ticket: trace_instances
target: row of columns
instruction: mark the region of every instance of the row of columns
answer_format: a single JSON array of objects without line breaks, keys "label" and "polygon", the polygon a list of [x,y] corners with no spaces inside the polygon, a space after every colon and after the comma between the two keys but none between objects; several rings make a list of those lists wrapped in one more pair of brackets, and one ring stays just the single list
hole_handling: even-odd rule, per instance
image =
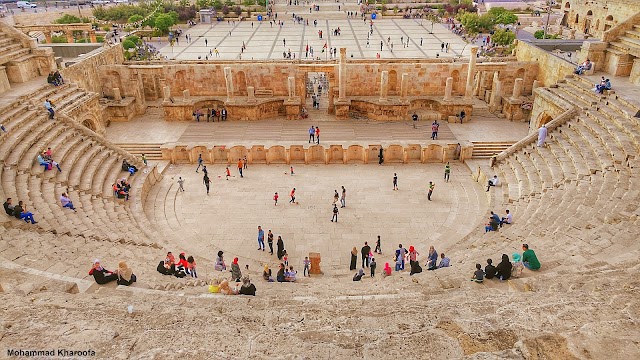
[{"label": "row of columns", "polygon": [[[74,37],[73,36],[73,30],[67,30],[65,31],[64,32],[66,37],[67,43],[74,43],[75,41]],[[47,30],[43,31],[45,37],[46,43],[52,43],[52,33],[55,32],[50,30]],[[89,39],[91,43],[97,43],[96,33],[95,30],[89,30],[88,33]]]}]

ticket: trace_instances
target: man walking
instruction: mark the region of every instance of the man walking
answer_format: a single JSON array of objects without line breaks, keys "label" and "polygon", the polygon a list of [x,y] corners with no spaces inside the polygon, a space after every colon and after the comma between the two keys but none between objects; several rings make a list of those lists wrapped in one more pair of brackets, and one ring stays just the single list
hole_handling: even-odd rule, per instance
[{"label": "man walking", "polygon": [[428,196],[428,200],[431,201],[431,197],[434,189],[435,188],[435,184],[434,183],[430,181],[429,184]]},{"label": "man walking", "polygon": [[290,193],[290,199],[289,203],[291,203],[295,204],[295,195],[296,187],[295,189],[294,187]]},{"label": "man walking", "polygon": [[315,127],[315,132],[317,144],[319,144],[320,138],[320,130],[318,126]]},{"label": "man walking", "polygon": [[184,192],[184,186],[183,188],[184,182],[184,178],[183,180],[180,176],[178,180],[179,181],[177,181],[179,185],[178,191],[180,192]]},{"label": "man walking", "polygon": [[447,164],[445,166],[444,180],[447,182],[449,182],[450,173],[451,171],[451,167],[449,162],[447,162]]},{"label": "man walking", "polygon": [[207,194],[208,196],[210,189],[210,182],[211,182],[207,174],[205,174],[203,178],[203,183],[204,183],[206,188]]},{"label": "man walking", "polygon": [[273,238],[274,236],[271,230],[268,230],[267,240],[269,248],[270,248],[270,254],[273,255]]},{"label": "man walking", "polygon": [[314,126],[311,126],[308,132],[309,132],[309,143],[315,143],[315,130]]},{"label": "man walking", "polygon": [[369,267],[369,255],[371,251],[370,247],[366,241],[361,249],[362,263],[362,268],[367,267]]},{"label": "man walking", "polygon": [[258,250],[260,250],[265,251],[264,236],[264,232],[261,227],[262,226],[258,226],[258,242],[259,246]]},{"label": "man walking", "polygon": [[45,110],[46,109],[49,113],[49,119],[53,120],[54,118],[55,112],[53,108],[56,106],[48,99],[46,99],[44,103]]},{"label": "man walking", "polygon": [[237,167],[238,165],[238,170],[241,178],[243,178],[243,164],[242,159],[239,159],[238,162]]},{"label": "man walking", "polygon": [[417,127],[418,116],[416,112],[414,112],[412,116],[413,124],[413,128],[416,129]]},{"label": "man walking", "polygon": [[438,132],[439,128],[439,124],[436,119],[434,121],[432,124],[432,137],[431,135],[432,140],[437,140]]},{"label": "man walking", "polygon": [[394,173],[393,180],[393,189],[394,191],[398,190],[398,185],[397,181],[398,181],[397,173]]},{"label": "man walking", "polygon": [[338,222],[338,215],[339,211],[336,204],[333,204],[334,208],[333,209],[333,215],[331,221],[332,222]]},{"label": "man walking", "polygon": [[342,193],[340,201],[341,201],[341,208],[347,207],[346,206],[346,190],[344,186],[342,186]]},{"label": "man walking", "polygon": [[203,164],[202,154],[199,154],[197,162],[198,162],[198,167],[197,165],[196,173],[198,173],[199,168],[204,165]]}]

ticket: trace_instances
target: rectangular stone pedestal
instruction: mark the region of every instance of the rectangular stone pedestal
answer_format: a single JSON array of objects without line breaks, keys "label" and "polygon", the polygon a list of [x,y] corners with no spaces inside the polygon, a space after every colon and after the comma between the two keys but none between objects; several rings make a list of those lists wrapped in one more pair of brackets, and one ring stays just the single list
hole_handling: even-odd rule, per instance
[{"label": "rectangular stone pedestal", "polygon": [[339,100],[335,102],[335,114],[336,118],[341,120],[345,120],[349,118],[349,114],[350,102],[349,100]]},{"label": "rectangular stone pedestal", "polygon": [[310,274],[317,275],[321,275],[323,274],[320,267],[321,258],[320,253],[309,253],[309,259],[311,262],[309,273]]}]

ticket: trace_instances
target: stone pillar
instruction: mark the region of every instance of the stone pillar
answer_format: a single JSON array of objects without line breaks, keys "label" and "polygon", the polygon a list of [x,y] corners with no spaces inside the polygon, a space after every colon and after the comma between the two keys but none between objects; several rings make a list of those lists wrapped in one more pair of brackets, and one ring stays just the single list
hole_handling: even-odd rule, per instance
[{"label": "stone pillar", "polygon": [[382,71],[381,74],[380,92],[380,96],[379,101],[383,102],[387,101],[388,87],[389,76],[388,75],[388,71]]},{"label": "stone pillar", "polygon": [[479,47],[475,46],[471,48],[471,53],[468,68],[467,78],[465,92],[465,98],[471,98],[473,91],[473,83],[475,71],[478,48]]},{"label": "stone pillar", "polygon": [[487,87],[487,82],[488,72],[483,70],[480,74],[479,89],[478,95],[479,99],[484,100]]},{"label": "stone pillar", "polygon": [[97,43],[96,33],[95,30],[90,30],[89,32],[89,36],[90,42],[95,43]]},{"label": "stone pillar", "polygon": [[118,101],[122,100],[122,98],[121,93],[119,88],[113,88],[114,98],[114,100]]},{"label": "stone pillar", "polygon": [[73,32],[74,31],[65,31],[65,32],[67,43],[74,43]]},{"label": "stone pillar", "polygon": [[248,98],[247,102],[250,103],[254,103],[256,102],[255,93],[255,88],[252,86],[248,86],[247,89]]},{"label": "stone pillar", "polygon": [[576,29],[570,29],[568,39],[575,39]]},{"label": "stone pillar", "polygon": [[290,76],[287,80],[288,80],[288,92],[289,100],[293,100],[295,97],[295,77]]},{"label": "stone pillar", "polygon": [[489,103],[490,111],[494,112],[495,111],[500,108],[501,102],[502,82],[498,79],[498,75],[497,71],[494,75],[494,79],[492,89],[490,102]]},{"label": "stone pillar", "polygon": [[224,75],[226,84],[227,96],[227,101],[229,101],[233,99],[234,91],[233,81],[232,72],[230,67],[225,67],[224,70]]},{"label": "stone pillar", "polygon": [[408,91],[408,82],[409,74],[405,73],[403,73],[401,77],[401,90],[400,95],[402,100],[406,99]]},{"label": "stone pillar", "polygon": [[519,99],[522,94],[523,88],[523,79],[519,78],[516,78],[515,81],[512,94],[512,99]]},{"label": "stone pillar", "polygon": [[45,39],[46,39],[46,43],[52,43],[52,37],[51,33],[53,32],[50,31],[44,31]]},{"label": "stone pillar", "polygon": [[184,100],[188,100],[190,96],[190,93],[188,89],[184,89],[186,90],[183,90],[183,96]]},{"label": "stone pillar", "polygon": [[532,87],[532,91],[535,91],[537,88],[542,86],[542,83],[539,81],[538,80],[534,80],[533,83]]},{"label": "stone pillar", "polygon": [[163,89],[163,95],[164,101],[170,101],[170,87],[168,86],[164,86]]},{"label": "stone pillar", "polygon": [[640,85],[640,58],[637,58],[633,60],[633,64],[630,73],[629,79],[632,83],[636,85]]},{"label": "stone pillar", "polygon": [[338,87],[339,93],[339,100],[346,100],[346,75],[347,77],[346,70],[346,48],[340,48],[339,71],[339,80],[338,78],[339,83]]},{"label": "stone pillar", "polygon": [[453,79],[452,77],[448,77],[446,80],[445,90],[444,101],[451,101],[452,99],[452,91]]},{"label": "stone pillar", "polygon": [[309,259],[311,263],[310,265],[309,274],[319,275],[323,274],[320,267],[321,258],[320,253],[309,253]]}]

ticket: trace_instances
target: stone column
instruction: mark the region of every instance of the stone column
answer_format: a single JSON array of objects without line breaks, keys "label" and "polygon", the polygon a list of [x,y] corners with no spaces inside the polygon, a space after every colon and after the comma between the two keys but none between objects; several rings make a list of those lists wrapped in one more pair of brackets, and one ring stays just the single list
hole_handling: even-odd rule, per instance
[{"label": "stone column", "polygon": [[224,75],[226,84],[227,96],[227,101],[229,101],[233,99],[234,91],[233,81],[232,72],[230,67],[225,67],[224,70]]},{"label": "stone column", "polygon": [[340,48],[339,71],[339,100],[346,100],[346,75],[347,77],[346,70],[346,48]]},{"label": "stone column", "polygon": [[186,90],[183,90],[183,96],[184,100],[188,100],[190,96],[190,93],[188,89],[184,89]]},{"label": "stone column", "polygon": [[534,79],[533,84],[532,90],[535,91],[537,88],[542,86],[542,83],[540,81],[536,80],[535,81]]},{"label": "stone column", "polygon": [[52,37],[51,33],[53,32],[50,31],[44,31],[45,39],[46,39],[46,43],[52,43]]},{"label": "stone column", "polygon": [[118,101],[122,100],[122,98],[121,93],[119,88],[113,88],[114,98],[114,100]]},{"label": "stone column", "polygon": [[448,77],[446,80],[445,93],[444,97],[444,101],[451,101],[452,99],[452,91],[453,79],[452,77]]},{"label": "stone column", "polygon": [[67,43],[74,43],[73,32],[74,31],[65,31],[65,32]]},{"label": "stone column", "polygon": [[477,45],[471,48],[470,62],[469,60],[467,78],[465,92],[465,98],[472,98],[473,88],[473,83],[475,71],[476,60],[478,49]]},{"label": "stone column", "polygon": [[91,42],[93,43],[97,43],[96,33],[95,30],[90,30],[89,33],[89,37]]},{"label": "stone column", "polygon": [[512,99],[519,99],[522,93],[523,89],[523,79],[519,78],[516,78],[514,84],[512,95]]},{"label": "stone column", "polygon": [[489,104],[490,110],[491,112],[495,111],[499,108],[501,101],[502,82],[499,79],[499,73],[495,71],[493,82],[491,96]]},{"label": "stone column", "polygon": [[247,89],[248,98],[247,102],[250,103],[254,103],[256,102],[255,93],[255,88],[252,86],[248,86]]},{"label": "stone column", "polygon": [[479,90],[478,95],[479,99],[484,100],[485,98],[485,94],[487,87],[486,83],[487,83],[488,72],[483,70],[480,74],[480,79]]},{"label": "stone column", "polygon": [[401,77],[401,88],[400,95],[402,100],[406,99],[408,91],[408,84],[409,74],[405,73],[403,73]]},{"label": "stone column", "polygon": [[170,87],[168,86],[164,86],[163,89],[163,95],[164,101],[170,101]]},{"label": "stone column", "polygon": [[383,102],[387,101],[388,87],[388,79],[389,81],[388,71],[382,71],[381,74],[380,92],[380,96],[379,101]]},{"label": "stone column", "polygon": [[295,77],[290,76],[287,80],[288,80],[288,90],[289,100],[293,100],[295,97]]}]

